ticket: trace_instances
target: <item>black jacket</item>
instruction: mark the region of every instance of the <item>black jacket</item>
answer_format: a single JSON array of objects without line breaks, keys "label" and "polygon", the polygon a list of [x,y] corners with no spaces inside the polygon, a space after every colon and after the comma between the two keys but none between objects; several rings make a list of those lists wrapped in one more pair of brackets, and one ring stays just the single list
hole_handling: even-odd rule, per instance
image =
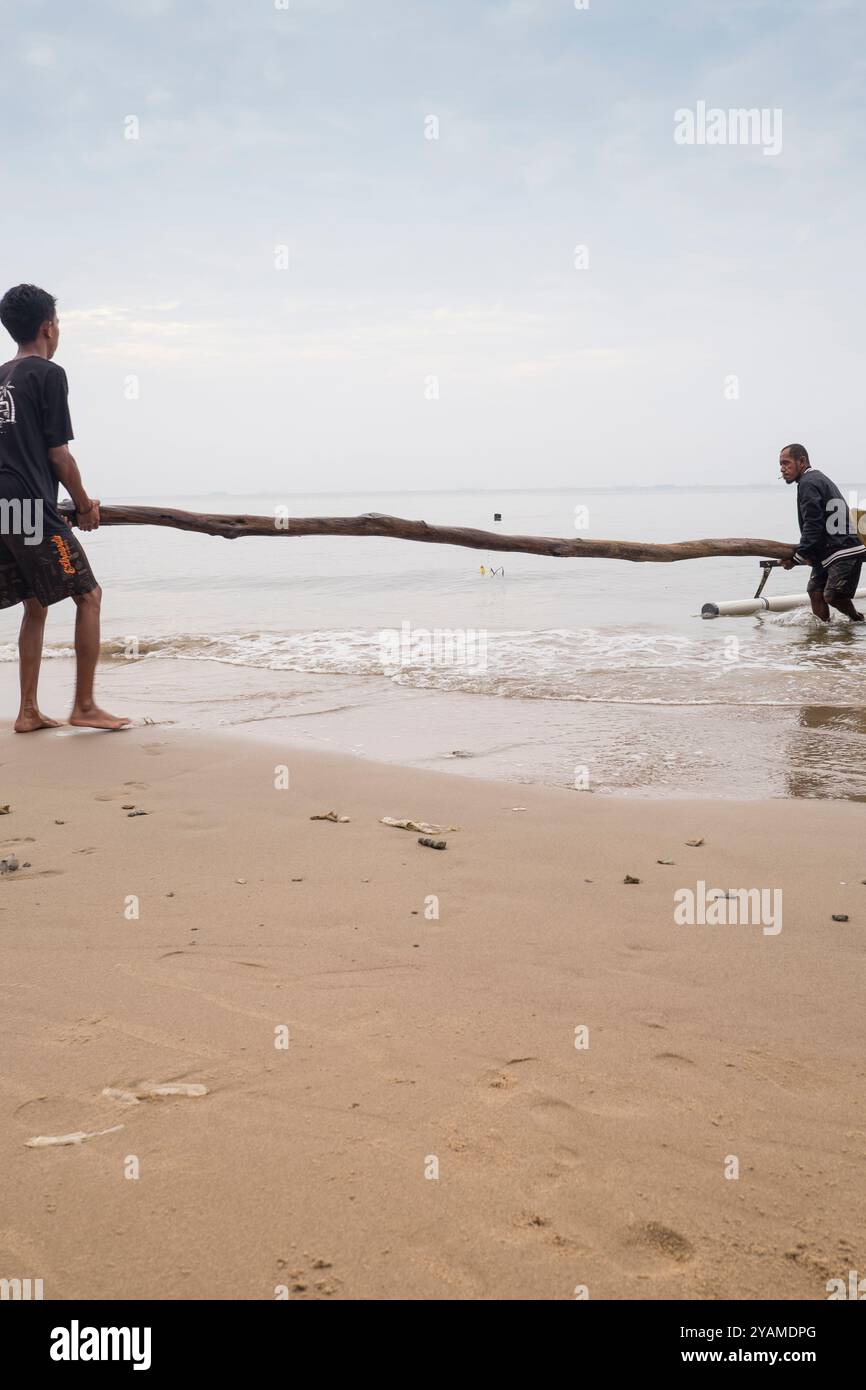
[{"label": "black jacket", "polygon": [[801,535],[794,558],[795,563],[825,566],[844,555],[866,551],[842,494],[834,483],[821,472],[810,467],[799,478],[797,484],[797,506]]}]

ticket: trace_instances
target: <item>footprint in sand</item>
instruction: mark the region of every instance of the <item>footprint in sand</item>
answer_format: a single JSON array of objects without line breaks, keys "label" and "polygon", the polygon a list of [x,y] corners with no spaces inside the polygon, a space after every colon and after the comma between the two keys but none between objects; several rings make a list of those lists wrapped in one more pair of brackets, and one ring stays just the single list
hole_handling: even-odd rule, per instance
[{"label": "footprint in sand", "polygon": [[138,790],[147,790],[148,784],[136,781],[129,781],[123,783],[122,789],[108,793],[94,794],[94,800],[102,802],[110,802],[119,800],[129,797],[129,792],[124,789],[132,787]]},{"label": "footprint in sand", "polygon": [[674,1064],[681,1064],[689,1066],[695,1066],[694,1060],[683,1055],[672,1052],[663,1052],[654,1056],[653,1060],[668,1062]]},{"label": "footprint in sand", "polygon": [[502,1065],[502,1069],[491,1069],[484,1072],[480,1079],[480,1083],[488,1088],[499,1089],[510,1089],[518,1084],[518,1078],[505,1069],[519,1064],[536,1061],[538,1059],[533,1055],[511,1057]]},{"label": "footprint in sand", "polygon": [[676,1263],[682,1264],[693,1258],[695,1251],[690,1242],[677,1231],[659,1222],[651,1221],[632,1228],[628,1244],[643,1247]]},{"label": "footprint in sand", "polygon": [[553,1136],[563,1148],[574,1153],[584,1152],[577,1147],[578,1141],[586,1138],[588,1122],[632,1122],[640,1113],[640,1107],[630,1103],[622,1104],[612,1101],[600,1102],[591,1092],[586,1100],[582,1099],[579,1108],[553,1097],[546,1097],[537,1101],[530,1110],[530,1117],[536,1126]]},{"label": "footprint in sand", "polygon": [[551,1098],[545,1098],[536,1102],[530,1109],[530,1117],[537,1127],[550,1134],[565,1147],[577,1152],[573,1147],[580,1131],[579,1116],[575,1108],[566,1102]]}]

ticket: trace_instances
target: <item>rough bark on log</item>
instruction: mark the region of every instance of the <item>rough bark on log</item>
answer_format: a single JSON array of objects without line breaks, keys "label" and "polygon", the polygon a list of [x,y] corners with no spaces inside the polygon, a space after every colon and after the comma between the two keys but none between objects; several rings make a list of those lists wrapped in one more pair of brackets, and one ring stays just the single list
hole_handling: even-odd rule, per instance
[{"label": "rough bark on log", "polygon": [[374,536],[503,552],[521,552],[561,558],[606,558],[640,562],[666,562],[720,556],[751,556],[788,560],[796,547],[780,541],[747,538],[690,540],[668,543],[510,535],[463,527],[438,526],[372,512],[354,517],[302,517],[282,518],[237,514],[202,514],[169,508],[130,505],[106,506],[100,508],[101,525],[156,525],[235,539],[244,536],[281,536],[290,538],[314,535],[353,536]]}]

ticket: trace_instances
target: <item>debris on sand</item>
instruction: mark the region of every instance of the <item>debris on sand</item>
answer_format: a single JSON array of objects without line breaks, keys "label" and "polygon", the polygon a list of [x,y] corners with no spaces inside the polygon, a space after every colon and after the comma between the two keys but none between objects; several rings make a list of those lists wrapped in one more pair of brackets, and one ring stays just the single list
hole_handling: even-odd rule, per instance
[{"label": "debris on sand", "polygon": [[147,811],[140,809],[135,809],[127,812],[128,819],[129,818],[148,815],[149,813]]},{"label": "debris on sand", "polygon": [[310,819],[316,821],[328,821],[336,823],[349,823],[349,817],[338,815],[335,811],[328,811],[327,813],[310,815]]},{"label": "debris on sand", "polygon": [[623,880],[623,883],[626,884],[636,885],[641,883],[641,878],[633,876],[629,874],[626,874]]},{"label": "debris on sand", "polygon": [[703,846],[705,842],[703,838],[696,838],[685,841],[686,845],[690,847],[699,847]]},{"label": "debris on sand", "polygon": [[848,914],[832,914],[832,920],[835,922],[848,922],[849,918]]},{"label": "debris on sand", "polygon": [[386,816],[379,819],[380,823],[394,828],[398,828],[426,835],[434,835],[441,834],[444,830],[455,831],[460,827],[453,825],[446,827],[435,824],[409,819],[403,819]]},{"label": "debris on sand", "polygon": [[19,862],[17,857],[14,853],[0,859],[0,874],[5,874],[17,871],[19,868]]},{"label": "debris on sand", "polygon": [[9,804],[4,805],[0,806],[0,815],[6,815],[11,813],[11,808]]},{"label": "debris on sand", "polygon": [[124,1128],[122,1123],[102,1130],[89,1132],[81,1131],[73,1132],[65,1135],[51,1136],[38,1136],[25,1141],[25,1146],[35,1148],[58,1146],[76,1145],[81,1144],[84,1140],[118,1131]]},{"label": "debris on sand", "polygon": [[427,836],[422,836],[418,838],[418,843],[423,846],[438,850],[445,850],[447,846],[447,842],[443,839],[437,839]]},{"label": "debris on sand", "polygon": [[208,1095],[208,1087],[198,1083],[156,1083],[145,1081],[127,1088],[108,1087],[103,1089],[102,1094],[106,1098],[118,1100],[128,1104],[136,1104],[143,1100],[174,1096],[197,1097]]},{"label": "debris on sand", "polygon": [[669,866],[674,864],[675,861],[668,859],[664,859],[660,858],[655,862],[660,865],[665,865]]}]

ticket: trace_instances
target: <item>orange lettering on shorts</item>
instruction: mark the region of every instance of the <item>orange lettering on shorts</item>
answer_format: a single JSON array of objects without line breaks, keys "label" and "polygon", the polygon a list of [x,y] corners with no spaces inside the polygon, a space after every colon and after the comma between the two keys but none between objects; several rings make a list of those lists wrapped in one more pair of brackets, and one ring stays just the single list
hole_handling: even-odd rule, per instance
[{"label": "orange lettering on shorts", "polygon": [[76,574],[69,549],[68,543],[60,534],[56,534],[51,537],[51,540],[58,552],[59,559],[61,566],[65,573],[72,575]]}]

